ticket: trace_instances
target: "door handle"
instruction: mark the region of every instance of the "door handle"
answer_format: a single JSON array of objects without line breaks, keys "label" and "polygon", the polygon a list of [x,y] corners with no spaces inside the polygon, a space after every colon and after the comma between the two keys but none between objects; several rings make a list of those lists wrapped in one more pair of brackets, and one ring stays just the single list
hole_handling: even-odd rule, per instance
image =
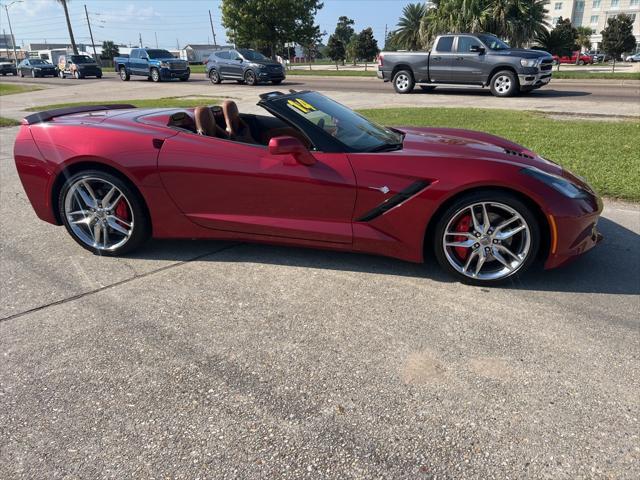
[{"label": "door handle", "polygon": [[437,61],[441,60],[441,57],[433,57],[434,62],[435,61]]},{"label": "door handle", "polygon": [[460,56],[455,58],[458,60],[464,60],[464,57]]}]

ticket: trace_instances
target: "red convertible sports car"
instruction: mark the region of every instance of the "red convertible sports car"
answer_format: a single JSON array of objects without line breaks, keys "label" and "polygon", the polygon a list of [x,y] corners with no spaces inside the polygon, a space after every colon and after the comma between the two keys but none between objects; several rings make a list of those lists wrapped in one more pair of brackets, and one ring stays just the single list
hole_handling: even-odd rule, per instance
[{"label": "red convertible sports car", "polygon": [[421,263],[431,251],[444,269],[468,284],[491,284],[515,277],[539,259],[546,269],[557,267],[592,248],[602,238],[595,228],[603,204],[587,183],[554,163],[510,141],[484,133],[448,128],[392,128],[378,125],[315,91],[262,94],[258,104],[272,115],[235,114],[244,135],[230,136],[228,112],[219,107],[188,109],[140,109],[127,105],[105,105],[47,111],[25,117],[15,143],[15,161],[23,186],[38,217],[53,224],[64,224],[70,235],[83,247],[98,254],[119,255],[133,250],[149,238],[211,238],[274,243],[378,254]]}]

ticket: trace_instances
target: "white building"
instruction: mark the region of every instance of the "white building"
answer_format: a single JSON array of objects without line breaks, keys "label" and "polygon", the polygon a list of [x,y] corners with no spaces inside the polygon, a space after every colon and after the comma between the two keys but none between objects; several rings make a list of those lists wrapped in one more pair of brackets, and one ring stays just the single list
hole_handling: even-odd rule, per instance
[{"label": "white building", "polygon": [[637,44],[640,44],[640,0],[549,0],[548,5],[548,20],[552,27],[556,25],[559,18],[570,19],[574,27],[583,26],[591,28],[594,32],[591,38],[593,50],[599,50],[602,39],[601,31],[606,27],[608,18],[616,16],[623,13],[629,15],[633,20],[633,33],[636,38]]}]

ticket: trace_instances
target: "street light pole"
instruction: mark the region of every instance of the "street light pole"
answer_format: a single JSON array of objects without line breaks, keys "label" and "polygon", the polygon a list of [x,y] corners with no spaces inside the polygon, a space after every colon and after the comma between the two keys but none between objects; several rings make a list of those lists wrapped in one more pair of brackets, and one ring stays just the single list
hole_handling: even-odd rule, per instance
[{"label": "street light pole", "polygon": [[96,50],[90,22],[86,5],[85,3],[84,8],[87,22],[91,40],[94,53],[95,60],[100,64],[100,62],[98,58]]},{"label": "street light pole", "polygon": [[17,61],[17,52],[15,42],[15,38],[13,34],[12,28],[9,15],[8,7],[16,3],[21,3],[22,0],[16,0],[12,2],[4,5],[11,37],[12,41],[12,45],[14,54],[14,60],[17,66],[18,62]]}]

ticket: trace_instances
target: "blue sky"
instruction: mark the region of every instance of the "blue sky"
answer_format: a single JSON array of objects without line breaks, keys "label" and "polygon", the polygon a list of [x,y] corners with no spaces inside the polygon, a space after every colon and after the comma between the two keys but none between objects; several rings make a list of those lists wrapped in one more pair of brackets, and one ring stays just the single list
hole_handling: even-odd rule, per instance
[{"label": "blue sky", "polygon": [[[84,12],[85,3],[89,12],[96,44],[106,40],[113,40],[119,43],[136,44],[140,33],[146,46],[155,46],[157,33],[159,47],[175,48],[178,41],[181,48],[188,43],[208,43],[212,37],[208,14],[208,9],[212,11],[217,42],[221,45],[226,39],[220,19],[220,0],[70,0],[69,5],[76,40],[81,43],[89,42],[89,35]],[[316,21],[324,32],[333,33],[338,16],[345,15],[355,20],[356,31],[371,26],[382,49],[385,25],[393,29],[404,6],[412,2],[403,0],[324,0],[324,8],[317,14]],[[9,10],[13,29],[17,44],[46,41],[53,43],[69,41],[62,7],[53,0],[24,0],[12,5]],[[0,28],[9,33],[4,7],[0,16]],[[0,0],[3,5],[13,0]]]}]

